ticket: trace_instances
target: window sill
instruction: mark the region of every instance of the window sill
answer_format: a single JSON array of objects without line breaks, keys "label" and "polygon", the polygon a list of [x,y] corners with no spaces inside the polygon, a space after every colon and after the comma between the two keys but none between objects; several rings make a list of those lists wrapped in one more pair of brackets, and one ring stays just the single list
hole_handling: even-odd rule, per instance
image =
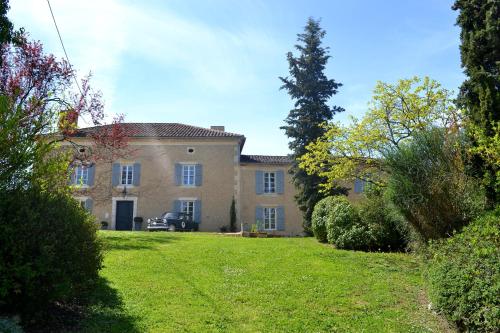
[{"label": "window sill", "polygon": [[201,186],[191,185],[179,185],[179,187],[184,188],[197,188]]},{"label": "window sill", "polygon": [[75,189],[88,189],[92,186],[86,185],[72,184],[74,185],[70,185]]},{"label": "window sill", "polygon": [[114,188],[121,189],[123,189],[125,187],[130,188],[134,188],[137,186],[131,185],[118,185],[114,186]]}]

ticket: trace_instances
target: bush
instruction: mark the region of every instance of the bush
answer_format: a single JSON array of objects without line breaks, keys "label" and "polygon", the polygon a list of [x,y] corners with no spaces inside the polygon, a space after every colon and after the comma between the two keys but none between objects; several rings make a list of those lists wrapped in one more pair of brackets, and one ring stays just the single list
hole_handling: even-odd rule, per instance
[{"label": "bush", "polygon": [[312,218],[312,228],[315,236],[321,242],[328,242],[340,249],[366,250],[400,250],[405,248],[407,244],[408,230],[406,222],[388,202],[383,195],[382,190],[370,190],[367,194],[367,199],[360,203],[359,207],[353,206],[345,196],[334,196],[323,199],[315,206]]},{"label": "bush", "polygon": [[311,225],[313,233],[318,240],[319,241],[325,243],[327,242],[327,231],[326,226],[331,216],[332,211],[334,206],[339,202],[341,202],[344,198],[340,196],[330,196],[321,200],[315,205],[312,216],[312,225]]},{"label": "bush", "polygon": [[390,199],[399,209],[403,215],[412,225],[424,240],[446,237],[462,227],[482,213],[486,203],[484,193],[478,181],[468,175],[465,165],[467,144],[461,134],[451,134],[436,128],[428,131],[423,131],[415,135],[409,143],[400,145],[385,154],[385,160],[390,172],[388,184]]},{"label": "bush", "polygon": [[338,197],[338,198],[334,206],[332,206],[331,214],[327,222],[327,239],[329,243],[334,244],[337,248],[344,249],[357,249],[364,248],[363,234],[365,230],[362,226],[359,225],[360,220],[357,211],[345,197]]},{"label": "bush", "polygon": [[83,296],[97,280],[102,263],[101,245],[97,238],[95,223],[89,214],[85,212],[75,200],[63,193],[50,193],[33,189],[23,189],[0,193],[0,311],[19,313],[28,316],[41,312],[54,302],[77,302],[83,300]]},{"label": "bush", "polygon": [[408,244],[410,231],[407,223],[390,201],[386,197],[385,193],[380,188],[369,188],[366,193],[366,199],[359,204],[359,215],[361,220],[361,224],[367,227],[370,241],[367,245],[370,250],[395,251],[406,249]]},{"label": "bush", "polygon": [[500,269],[500,206],[496,211],[488,213],[466,227],[458,234],[448,239],[436,242],[431,247],[432,257],[429,264],[428,275],[430,286],[431,298],[434,303],[434,307],[446,315],[448,319],[455,322],[460,328],[472,332],[497,332],[500,327]]}]

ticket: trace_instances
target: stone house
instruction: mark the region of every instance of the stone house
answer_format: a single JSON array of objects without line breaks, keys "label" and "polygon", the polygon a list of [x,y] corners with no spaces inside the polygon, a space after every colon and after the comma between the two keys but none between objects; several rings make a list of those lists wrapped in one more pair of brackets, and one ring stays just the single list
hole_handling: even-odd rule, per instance
[{"label": "stone house", "polygon": [[[145,222],[148,218],[161,215],[165,211],[189,212],[199,224],[199,231],[219,231],[220,227],[229,225],[229,212],[233,197],[236,204],[238,229],[242,224],[251,225],[258,222],[266,232],[290,236],[302,234],[302,215],[294,200],[295,190],[288,172],[291,161],[285,156],[242,155],[245,139],[243,135],[226,132],[223,126],[212,126],[210,129],[175,123],[123,123],[131,154],[126,158],[107,163],[96,163],[90,167],[76,166],[71,179],[75,197],[100,221],[107,221],[111,230],[133,230],[133,217],[142,217]],[[94,131],[99,131],[100,127],[80,128],[72,140],[84,146],[90,145],[89,135]],[[141,224],[145,229],[146,223]]]}]

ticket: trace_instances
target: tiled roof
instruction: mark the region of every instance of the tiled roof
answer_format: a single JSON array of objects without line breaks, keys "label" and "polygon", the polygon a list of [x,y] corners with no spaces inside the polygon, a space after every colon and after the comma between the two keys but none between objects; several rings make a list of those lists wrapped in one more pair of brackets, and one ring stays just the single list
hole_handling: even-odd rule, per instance
[{"label": "tiled roof", "polygon": [[243,163],[252,163],[273,164],[288,164],[292,163],[292,159],[290,157],[286,156],[279,156],[259,155],[241,155],[240,158],[240,162]]},{"label": "tiled roof", "polygon": [[[176,123],[123,123],[122,125],[128,137],[153,137],[176,138],[183,138],[216,137],[237,137],[244,138],[243,135],[217,130],[199,127]],[[105,125],[101,126],[91,127],[78,129],[74,136],[79,137],[84,137],[92,133],[113,125]]]}]

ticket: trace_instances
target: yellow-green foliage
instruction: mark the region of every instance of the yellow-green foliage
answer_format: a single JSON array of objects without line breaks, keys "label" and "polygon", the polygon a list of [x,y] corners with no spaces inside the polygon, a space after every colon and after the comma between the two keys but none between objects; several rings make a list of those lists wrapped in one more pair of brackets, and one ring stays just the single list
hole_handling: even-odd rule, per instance
[{"label": "yellow-green foliage", "polygon": [[[485,184],[493,184],[497,193],[500,193],[500,122],[493,122],[492,120],[491,125],[494,135],[490,136],[485,135],[483,130],[478,126],[470,122],[466,125],[470,134],[473,138],[475,142],[475,146],[471,149],[472,153],[479,155],[486,165],[494,171],[493,175],[485,174]],[[488,177],[495,177],[495,179],[488,179]]]},{"label": "yellow-green foliage", "polygon": [[450,92],[441,87],[439,83],[427,77],[423,78],[414,77],[410,79],[403,79],[394,84],[377,82],[367,114],[360,120],[351,116],[351,122],[347,126],[336,123],[325,124],[327,130],[325,135],[316,141],[308,145],[306,154],[300,158],[300,166],[310,174],[316,174],[328,180],[322,186],[325,191],[338,184],[338,180],[359,178],[366,179],[376,183],[385,182],[380,176],[384,169],[381,157],[386,149],[397,146],[406,139],[412,136],[414,132],[429,128],[433,125],[451,127],[459,125],[458,113],[454,106]]}]

